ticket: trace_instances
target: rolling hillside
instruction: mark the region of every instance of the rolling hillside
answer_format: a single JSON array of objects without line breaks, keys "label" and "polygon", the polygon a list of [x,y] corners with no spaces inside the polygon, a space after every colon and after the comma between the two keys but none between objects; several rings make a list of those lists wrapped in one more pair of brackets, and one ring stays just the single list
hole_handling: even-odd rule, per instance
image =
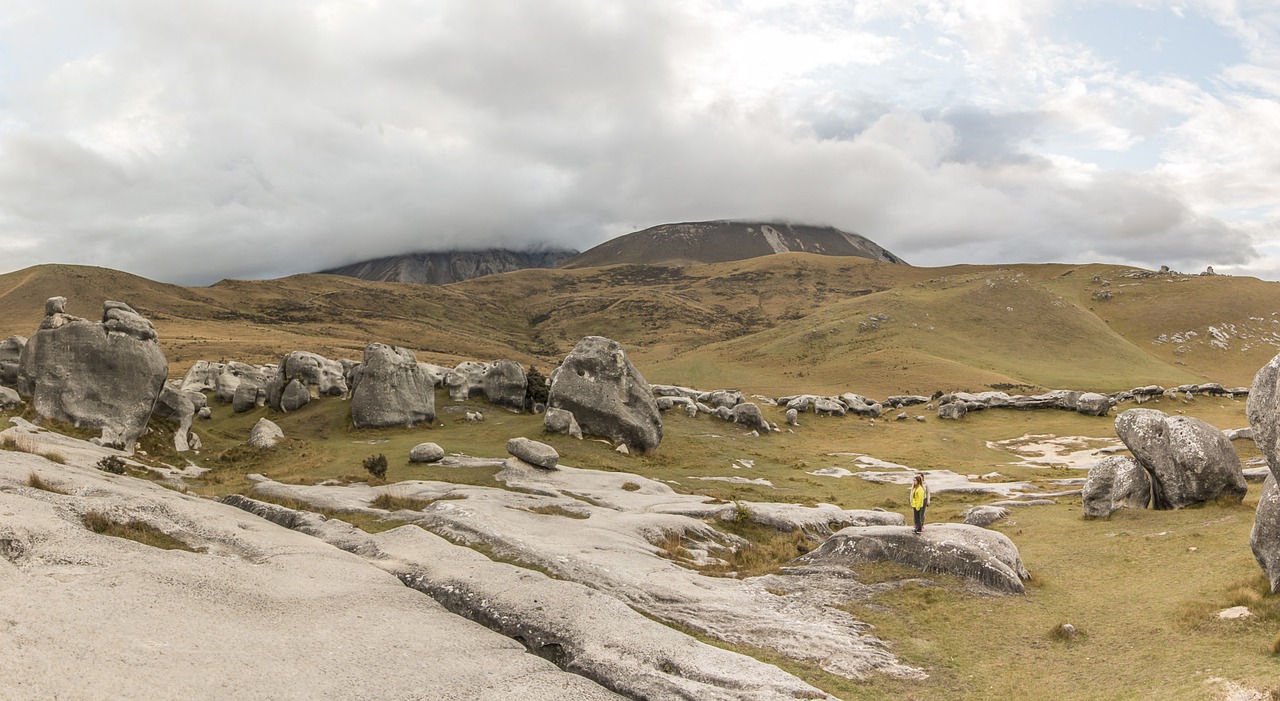
[{"label": "rolling hillside", "polygon": [[47,296],[66,295],[70,313],[96,318],[103,298],[128,301],[155,322],[175,376],[199,359],[273,362],[289,350],[304,349],[339,358],[358,358],[364,346],[374,340],[410,347],[425,361],[450,364],[466,359],[511,358],[545,367],[555,363],[583,335],[600,334],[621,341],[650,381],[702,386],[731,386],[769,394],[803,391],[856,391],[875,395],[1012,386],[1017,391],[1064,387],[1110,391],[1149,383],[1172,384],[1213,381],[1242,386],[1280,349],[1280,284],[1236,277],[1158,276],[1117,266],[1024,265],[917,268],[856,258],[787,253],[731,262],[680,267],[631,265],[573,269],[532,269],[474,279],[447,286],[409,286],[322,275],[303,275],[269,281],[224,281],[205,288],[181,288],[106,269],[57,265],[41,266],[0,276],[0,336],[31,334],[38,325]]}]

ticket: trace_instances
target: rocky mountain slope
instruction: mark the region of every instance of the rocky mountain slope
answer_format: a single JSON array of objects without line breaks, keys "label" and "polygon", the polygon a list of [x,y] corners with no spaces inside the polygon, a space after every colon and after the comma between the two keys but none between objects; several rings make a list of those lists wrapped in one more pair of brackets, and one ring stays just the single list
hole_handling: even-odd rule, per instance
[{"label": "rocky mountain slope", "polygon": [[505,249],[490,249],[469,251],[422,252],[374,259],[320,271],[320,274],[342,275],[372,281],[413,283],[443,285],[482,276],[502,273],[529,268],[553,268],[578,254],[575,249],[549,249],[517,251]]},{"label": "rocky mountain slope", "polygon": [[855,256],[883,262],[905,264],[901,259],[865,237],[827,226],[816,226],[774,222],[759,222],[718,220],[714,221],[660,225],[612,239],[569,260],[564,265],[571,268],[621,264],[676,264],[725,262],[788,252],[802,252],[833,256]]}]

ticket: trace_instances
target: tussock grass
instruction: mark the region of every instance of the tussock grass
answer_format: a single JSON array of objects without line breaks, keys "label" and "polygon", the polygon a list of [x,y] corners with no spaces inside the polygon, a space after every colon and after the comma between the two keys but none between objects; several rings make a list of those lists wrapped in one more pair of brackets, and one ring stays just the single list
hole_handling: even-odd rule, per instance
[{"label": "tussock grass", "polygon": [[0,449],[11,451],[18,451],[20,450],[18,442],[13,436],[5,436],[0,439]]},{"label": "tussock grass", "polygon": [[30,487],[44,491],[65,495],[69,493],[54,484],[43,480],[36,472],[30,473],[26,484]]},{"label": "tussock grass", "polygon": [[156,548],[168,550],[185,550],[191,552],[197,552],[184,542],[140,520],[132,519],[125,522],[117,522],[104,514],[90,511],[83,514],[82,521],[86,528],[98,534],[131,540]]},{"label": "tussock grass", "polygon": [[57,451],[47,451],[39,453],[39,454],[46,459],[52,462],[65,465],[67,462],[65,455]]},{"label": "tussock grass", "polygon": [[634,482],[626,482],[621,485],[621,489],[625,491],[638,491],[641,487],[640,485]]},{"label": "tussock grass", "polygon": [[701,563],[694,560],[684,533],[679,531],[667,531],[653,543],[659,550],[659,555],[709,576],[744,578],[776,572],[792,560],[813,550],[818,544],[798,530],[786,532],[744,520],[715,524],[718,530],[745,539],[747,544],[735,547],[702,543],[698,546],[707,548],[709,556],[724,561],[717,563]]},{"label": "tussock grass", "polygon": [[590,514],[574,511],[555,504],[551,504],[525,508],[524,511],[540,514],[558,516],[581,520],[590,518]]},{"label": "tussock grass", "polygon": [[466,499],[465,495],[457,495],[447,494],[439,498],[429,499],[394,495],[389,493],[382,493],[370,502],[370,508],[381,509],[391,511],[403,510],[420,511],[424,509],[437,501]]}]

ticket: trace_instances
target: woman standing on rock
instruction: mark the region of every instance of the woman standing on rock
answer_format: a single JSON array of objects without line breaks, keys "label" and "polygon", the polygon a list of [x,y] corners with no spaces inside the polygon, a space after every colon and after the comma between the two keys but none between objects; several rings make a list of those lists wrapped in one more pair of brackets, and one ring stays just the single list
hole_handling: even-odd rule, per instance
[{"label": "woman standing on rock", "polygon": [[924,481],[923,474],[918,473],[914,478],[914,482],[910,490],[910,503],[913,511],[914,527],[914,533],[921,533],[923,529],[926,508],[929,504],[929,495],[928,488]]}]

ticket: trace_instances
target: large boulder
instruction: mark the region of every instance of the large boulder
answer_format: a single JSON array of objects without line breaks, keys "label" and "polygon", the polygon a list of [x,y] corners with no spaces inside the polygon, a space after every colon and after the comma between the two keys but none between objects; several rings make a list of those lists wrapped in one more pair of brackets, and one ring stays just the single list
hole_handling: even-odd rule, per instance
[{"label": "large boulder", "polygon": [[417,445],[412,448],[409,455],[409,461],[412,463],[433,463],[442,460],[445,456],[445,452],[438,444],[431,442],[426,442]]},{"label": "large boulder", "polygon": [[703,393],[698,396],[697,400],[709,405],[714,408],[723,407],[731,409],[744,401],[745,398],[741,391],[721,389]]},{"label": "large boulder", "polygon": [[524,370],[517,362],[510,360],[498,360],[488,365],[482,380],[483,391],[489,402],[517,412],[524,410],[525,406],[527,380]]},{"label": "large boulder", "polygon": [[939,405],[937,412],[938,419],[961,420],[968,414],[968,405],[962,401],[954,401]]},{"label": "large boulder", "polygon": [[250,411],[265,402],[265,388],[250,382],[240,382],[233,393],[231,404],[234,413],[242,413]]},{"label": "large boulder", "polygon": [[455,401],[463,401],[476,394],[483,393],[485,376],[488,369],[488,364],[474,361],[464,361],[451,370],[444,378],[444,385],[448,390],[451,399]]},{"label": "large boulder", "polygon": [[552,446],[523,437],[509,439],[505,447],[510,455],[528,464],[546,469],[554,469],[558,462],[559,456],[557,451]]},{"label": "large boulder", "polygon": [[201,393],[180,389],[182,382],[176,382],[165,385],[154,407],[154,415],[178,424],[174,434],[174,447],[177,452],[186,452],[192,448],[190,439],[192,424],[198,409],[192,395],[205,399]]},{"label": "large boulder", "polygon": [[93,322],[64,314],[65,299],[59,304],[46,304],[47,315],[21,352],[17,387],[19,394],[30,398],[35,411],[42,417],[100,430],[98,442],[132,452],[137,439],[142,433],[165,383],[168,366],[150,322],[123,303],[105,301],[102,322]]},{"label": "large boulder", "polygon": [[732,410],[732,421],[749,429],[757,430],[762,434],[769,433],[772,429],[765,419],[758,405],[750,402],[744,402],[734,406]]},{"label": "large boulder", "polygon": [[16,386],[17,382],[18,367],[22,349],[27,344],[27,337],[14,335],[0,341],[0,386],[6,386],[11,387]]},{"label": "large boulder", "polygon": [[[254,388],[254,398],[258,397],[258,390],[265,390],[266,378],[263,369],[243,363],[233,361],[223,365],[214,382],[215,399],[223,403],[234,403],[235,394],[243,384],[247,383]],[[265,394],[261,397],[265,399]]]},{"label": "large boulder", "polygon": [[1106,416],[1115,404],[1111,397],[1102,394],[1089,392],[1080,394],[1076,401],[1075,411],[1084,415],[1097,416]]},{"label": "large boulder", "polygon": [[1248,395],[1246,406],[1246,413],[1250,425],[1252,437],[1266,460],[1273,475],[1280,476],[1280,355],[1277,355],[1256,374]]},{"label": "large boulder", "polygon": [[1145,509],[1151,498],[1151,481],[1147,473],[1133,457],[1114,455],[1105,458],[1091,468],[1082,490],[1083,513],[1086,518],[1106,518],[1118,509]]},{"label": "large boulder", "polygon": [[225,368],[225,363],[214,362],[203,360],[198,360],[190,368],[179,383],[179,389],[199,392],[216,391],[218,378]]},{"label": "large boulder", "polygon": [[311,399],[311,394],[308,388],[299,378],[295,377],[287,382],[281,394],[279,405],[280,410],[286,412],[296,411],[309,403]]},{"label": "large boulder", "polygon": [[352,421],[357,428],[372,427],[412,426],[421,423],[429,423],[435,420],[434,386],[430,377],[418,366],[414,354],[409,350],[374,342],[366,348],[355,388],[351,398]]},{"label": "large boulder", "polygon": [[296,379],[302,384],[312,398],[323,396],[343,396],[348,390],[343,363],[328,359],[315,353],[300,351],[293,351],[284,357],[280,365],[280,371],[285,384]]},{"label": "large boulder", "polygon": [[566,410],[552,407],[547,409],[544,415],[544,428],[547,432],[556,433],[564,433],[581,440],[583,436],[582,431],[573,414]]},{"label": "large boulder", "polygon": [[1025,593],[1024,580],[1030,580],[1017,548],[1008,537],[998,532],[971,525],[947,523],[929,525],[918,535],[908,526],[873,526],[845,528],[835,533],[817,549],[798,559],[805,563],[846,565],[883,561],[893,562],[924,571],[949,574],[976,581],[995,591],[1005,593]]},{"label": "large boulder", "polygon": [[0,410],[6,410],[12,408],[21,404],[21,398],[14,389],[7,387],[0,387]]},{"label": "large boulder", "polygon": [[1115,418],[1116,432],[1152,480],[1152,508],[1164,510],[1181,508],[1223,497],[1241,501],[1247,490],[1238,455],[1222,431],[1196,418],[1184,416],[1170,416],[1154,409],[1129,409]]},{"label": "large boulder", "polygon": [[282,429],[275,423],[265,418],[260,418],[251,431],[247,444],[252,447],[262,450],[274,448],[284,436]]},{"label": "large boulder", "polygon": [[622,346],[616,342],[600,336],[590,336],[581,339],[551,376],[548,406],[571,411],[584,433],[606,437],[617,443],[626,444],[631,451],[646,452],[656,449],[661,441],[663,432],[662,421],[649,385],[627,358]]},{"label": "large boulder", "polygon": [[1280,488],[1274,475],[1269,475],[1266,479],[1256,512],[1256,518],[1251,534],[1250,544],[1253,554],[1268,578],[1273,593],[1280,592]]}]

